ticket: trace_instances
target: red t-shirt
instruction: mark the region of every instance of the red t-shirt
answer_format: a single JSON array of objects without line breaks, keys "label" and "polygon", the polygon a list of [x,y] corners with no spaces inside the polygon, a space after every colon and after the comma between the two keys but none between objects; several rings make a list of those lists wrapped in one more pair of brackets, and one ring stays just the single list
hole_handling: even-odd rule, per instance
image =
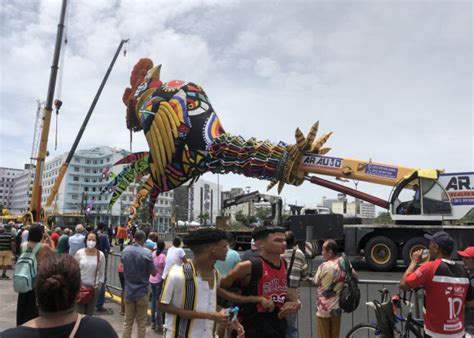
[{"label": "red t-shirt", "polygon": [[469,291],[470,285],[468,275],[462,266],[452,261],[444,259],[436,259],[425,264],[412,273],[407,276],[406,281],[411,288],[423,287],[425,295],[424,304],[424,320],[425,332],[430,335],[435,336],[443,335],[456,337],[464,335],[464,305]]},{"label": "red t-shirt", "polygon": [[[262,275],[259,281],[258,286],[258,295],[263,296],[267,298],[272,298],[275,306],[275,310],[278,312],[286,301],[287,285],[287,276],[286,267],[283,259],[280,259],[280,266],[278,267],[274,266],[269,262],[262,258],[260,258],[262,263]],[[260,302],[257,306],[257,312],[266,312]]]}]

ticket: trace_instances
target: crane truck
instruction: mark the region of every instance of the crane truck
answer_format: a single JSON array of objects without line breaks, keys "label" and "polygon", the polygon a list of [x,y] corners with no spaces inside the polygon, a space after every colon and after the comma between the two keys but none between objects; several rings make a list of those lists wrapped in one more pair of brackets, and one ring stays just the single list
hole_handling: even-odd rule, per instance
[{"label": "crane truck", "polygon": [[[411,168],[372,162],[311,154],[305,154],[301,160],[299,170],[306,173],[304,177],[307,181],[357,198],[387,209],[394,224],[355,224],[353,217],[350,222],[345,222],[343,218],[332,215],[297,215],[291,217],[288,227],[295,232],[299,240],[312,241],[316,248],[321,248],[323,240],[331,238],[335,239],[347,255],[362,255],[372,269],[378,271],[390,271],[400,258],[408,265],[414,251],[428,247],[429,242],[424,238],[424,234],[430,234],[440,230],[448,232],[455,241],[455,251],[474,244],[474,225],[467,222],[463,224],[460,220],[474,210],[474,172],[445,173],[441,170]],[[392,186],[392,191],[387,201],[335,182],[325,180],[309,173],[332,176],[340,180],[350,179]]]}]

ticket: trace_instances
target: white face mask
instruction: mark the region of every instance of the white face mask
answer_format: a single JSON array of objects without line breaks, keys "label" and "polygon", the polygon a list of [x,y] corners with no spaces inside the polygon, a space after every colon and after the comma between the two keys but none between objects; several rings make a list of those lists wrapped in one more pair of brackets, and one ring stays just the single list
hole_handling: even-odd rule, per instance
[{"label": "white face mask", "polygon": [[87,240],[87,247],[91,249],[96,247],[96,241],[92,240]]}]

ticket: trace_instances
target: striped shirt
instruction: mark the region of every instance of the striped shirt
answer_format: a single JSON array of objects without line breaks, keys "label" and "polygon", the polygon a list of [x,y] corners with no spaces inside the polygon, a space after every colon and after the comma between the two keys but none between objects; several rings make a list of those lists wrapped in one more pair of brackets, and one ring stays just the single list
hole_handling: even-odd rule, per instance
[{"label": "striped shirt", "polygon": [[13,237],[11,233],[6,231],[7,232],[0,233],[0,251],[10,251],[12,250],[11,246],[12,240],[13,242]]},{"label": "striped shirt", "polygon": [[[308,268],[305,256],[303,252],[298,248],[295,253],[295,257],[292,268],[291,267],[290,279],[288,287],[293,288],[299,288],[300,282],[306,280],[308,275]],[[286,249],[284,254],[280,255],[287,263],[287,268],[289,271],[293,249]]]},{"label": "striped shirt", "polygon": [[[182,265],[174,265],[169,272],[165,280],[160,300],[164,304],[170,304],[178,308],[184,309],[185,298],[185,279],[184,270]],[[219,284],[219,274],[215,271],[214,285],[212,289],[209,287],[209,283],[196,274],[194,267],[195,296],[193,310],[202,312],[213,313],[217,311],[216,291]],[[215,322],[205,319],[192,319],[190,325],[189,330],[185,336],[187,338],[215,338]],[[180,319],[177,315],[166,313],[164,327],[165,331],[164,338],[173,338],[177,337],[177,332]]]}]

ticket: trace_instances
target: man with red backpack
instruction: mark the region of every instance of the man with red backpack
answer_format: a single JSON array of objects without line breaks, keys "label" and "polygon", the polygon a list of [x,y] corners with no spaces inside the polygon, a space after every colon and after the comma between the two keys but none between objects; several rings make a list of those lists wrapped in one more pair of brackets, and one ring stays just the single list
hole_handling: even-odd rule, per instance
[{"label": "man with red backpack", "polygon": [[279,256],[285,252],[286,244],[285,232],[283,228],[273,227],[260,227],[255,230],[252,237],[261,251],[259,256],[253,257],[246,261],[241,262],[222,279],[220,286],[225,289],[229,289],[235,283],[239,283],[243,296],[258,296],[261,302],[244,304],[239,314],[239,319],[244,327],[246,338],[285,338],[287,327],[286,317],[290,314],[297,313],[301,306],[297,293],[287,288],[287,273],[286,262]]}]

